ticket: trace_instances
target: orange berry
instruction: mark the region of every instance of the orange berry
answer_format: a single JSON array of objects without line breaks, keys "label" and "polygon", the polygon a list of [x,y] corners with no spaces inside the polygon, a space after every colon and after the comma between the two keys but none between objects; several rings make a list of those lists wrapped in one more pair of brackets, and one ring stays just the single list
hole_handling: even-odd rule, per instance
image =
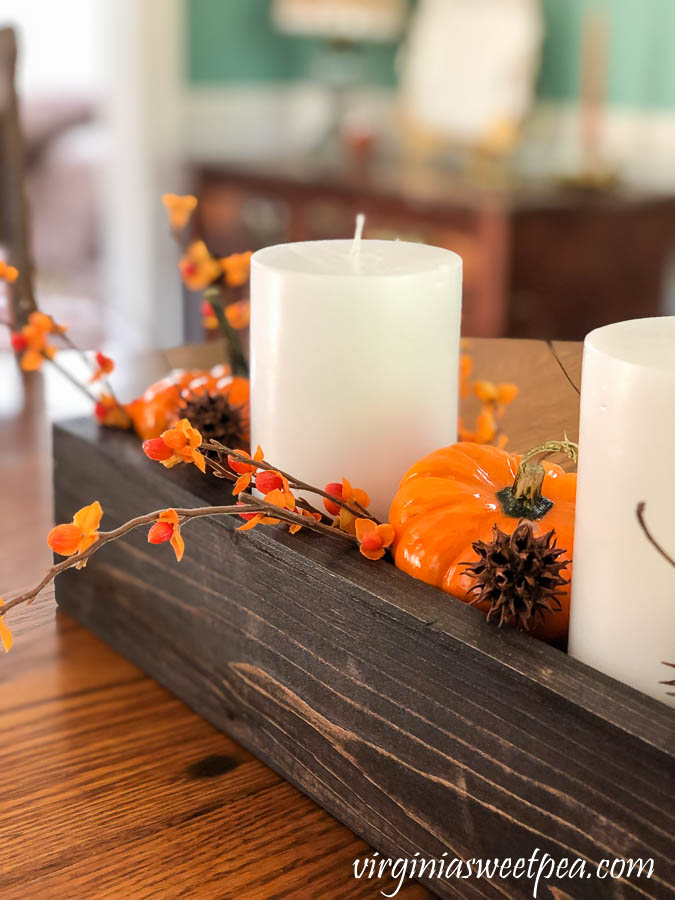
[{"label": "orange berry", "polygon": [[497,427],[494,415],[490,406],[485,406],[477,418],[475,441],[478,443],[485,444],[491,442],[495,436],[497,431]]},{"label": "orange berry", "polygon": [[18,279],[19,272],[17,268],[8,264],[1,260],[0,261],[0,280],[4,279],[6,282],[13,283]]},{"label": "orange berry", "polygon": [[82,529],[75,524],[69,523],[55,526],[49,533],[47,539],[48,546],[56,553],[63,556],[69,556],[75,554],[83,534]]},{"label": "orange berry", "polygon": [[160,461],[168,459],[173,455],[173,451],[164,441],[161,437],[145,440],[143,443],[143,450],[146,456],[151,459],[156,461]]},{"label": "orange berry", "polygon": [[[260,513],[242,513],[237,514],[242,518],[248,521],[254,518]],[[246,504],[242,502],[238,502],[237,505],[240,506],[245,506]]]},{"label": "orange berry", "polygon": [[497,388],[492,382],[483,380],[474,382],[473,387],[474,392],[481,401],[485,403],[493,403],[497,401]]},{"label": "orange berry", "polygon": [[229,304],[225,309],[225,315],[230,325],[237,330],[242,330],[249,326],[250,320],[250,301],[246,299]]},{"label": "orange berry", "polygon": [[374,530],[364,535],[360,542],[362,549],[369,551],[375,551],[382,548],[382,541],[380,535]]},{"label": "orange berry", "polygon": [[255,487],[264,494],[268,494],[272,491],[280,489],[283,487],[283,479],[277,472],[271,471],[261,471],[256,477]]},{"label": "orange berry", "polygon": [[[234,457],[228,454],[228,464],[233,471],[239,474],[245,474],[254,471],[255,466],[238,460]],[[238,450],[242,455],[246,455],[246,451]]]},{"label": "orange berry", "polygon": [[[327,493],[331,494],[336,497],[342,499],[343,493],[343,487],[341,483],[328,483],[324,489]],[[339,514],[341,507],[339,506],[333,501],[324,497],[323,502],[325,507],[329,514],[335,516]]]},{"label": "orange berry", "polygon": [[173,230],[181,230],[186,226],[198,204],[197,198],[191,195],[178,195],[171,193],[165,193],[160,197],[167,210],[169,218],[170,225]]},{"label": "orange berry", "polygon": [[14,350],[18,352],[22,352],[26,350],[28,346],[28,342],[26,338],[21,332],[16,332],[11,334],[11,344]]},{"label": "orange berry", "polygon": [[147,539],[150,544],[159,544],[169,541],[173,537],[174,531],[174,525],[166,521],[158,521],[152,525],[152,526],[149,530]]},{"label": "orange berry", "polygon": [[107,372],[112,370],[114,364],[112,359],[104,354],[100,351],[97,351],[95,355],[95,359],[98,366],[103,370]]},{"label": "orange berry", "polygon": [[514,400],[518,393],[518,388],[515,384],[509,383],[504,383],[497,386],[497,402],[504,405],[508,405]]}]

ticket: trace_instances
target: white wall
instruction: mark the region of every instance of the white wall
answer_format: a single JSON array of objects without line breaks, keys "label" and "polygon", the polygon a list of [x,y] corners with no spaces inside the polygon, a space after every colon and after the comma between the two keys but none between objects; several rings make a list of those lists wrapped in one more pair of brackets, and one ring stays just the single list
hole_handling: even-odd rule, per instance
[{"label": "white wall", "polygon": [[104,33],[101,11],[104,5],[98,0],[3,0],[0,4],[0,25],[14,25],[20,33],[20,53],[18,83],[21,92],[53,93],[74,90],[81,92],[97,93],[102,90],[104,81],[103,47]]},{"label": "white wall", "polygon": [[179,155],[180,129],[180,94],[183,75],[182,44],[182,0],[96,0],[107,4],[106,23],[107,38],[105,116],[110,137],[110,151],[104,168],[105,242],[105,276],[108,296],[109,326],[113,338],[121,339],[131,348],[172,346],[182,341],[182,299],[176,247],[171,239],[160,197],[163,192],[181,192],[182,184]]},{"label": "white wall", "polygon": [[68,153],[82,156],[100,172],[103,241],[102,290],[107,333],[114,342],[133,348],[177,345],[182,337],[182,301],[175,246],[170,239],[160,196],[163,192],[181,190],[178,148],[181,123],[179,114],[183,77],[182,0],[0,0],[0,23],[15,26],[19,40],[18,88],[23,98],[44,99],[50,96],[90,98],[100,111],[99,125],[69,138]]}]

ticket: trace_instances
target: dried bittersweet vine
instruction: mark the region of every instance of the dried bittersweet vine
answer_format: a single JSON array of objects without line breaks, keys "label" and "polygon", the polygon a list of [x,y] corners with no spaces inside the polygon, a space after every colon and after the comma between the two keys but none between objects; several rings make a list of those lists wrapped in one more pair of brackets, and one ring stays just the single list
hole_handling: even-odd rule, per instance
[{"label": "dried bittersweet vine", "polygon": [[[30,313],[27,323],[17,330],[11,331],[11,344],[16,353],[20,355],[20,366],[25,371],[36,371],[41,369],[44,362],[48,362],[55,368],[93,403],[96,417],[103,423],[125,428],[130,427],[131,421],[123,406],[117,400],[107,377],[114,369],[114,361],[100,351],[90,355],[81,350],[67,335],[67,327],[56,322],[53,317],[37,310]],[[52,339],[59,340],[67,349],[75,351],[90,371],[89,384],[77,378],[57,360],[58,350]],[[0,260],[0,280],[14,281],[18,275],[18,271]],[[100,394],[95,394],[89,386],[99,381],[101,390]],[[0,323],[11,329],[11,322],[0,318]]]},{"label": "dried bittersweet vine", "polygon": [[[482,444],[495,444],[502,449],[507,443],[509,438],[502,432],[501,423],[506,407],[511,404],[518,394],[517,385],[510,383],[495,384],[491,381],[483,380],[470,381],[473,370],[473,360],[468,353],[464,351],[460,356],[459,380],[461,397],[467,397],[472,390],[481,403],[481,408],[477,416],[475,429],[472,431],[464,427],[461,418],[458,425],[459,440]],[[469,347],[469,341],[462,340],[462,349],[466,351]]]},{"label": "dried bittersweet vine", "polygon": [[202,239],[184,235],[184,231],[198,204],[197,198],[191,195],[164,194],[161,199],[166,208],[173,237],[179,245],[182,253],[178,266],[184,284],[189,291],[202,292],[201,310],[204,328],[208,331],[220,330],[228,345],[233,375],[248,376],[248,365],[238,333],[248,327],[250,316],[250,304],[247,298],[237,298],[237,291],[249,281],[251,252],[235,253],[217,259]]},{"label": "dried bittersweet vine", "polygon": [[[76,512],[71,522],[55,525],[46,539],[53,552],[65,558],[51,566],[37,585],[5,602],[0,601],[0,639],[6,651],[12,646],[12,637],[4,618],[7,611],[22,603],[30,603],[58,575],[67,569],[84,567],[91,556],[107,543],[123,537],[138,527],[149,526],[147,541],[155,545],[169,542],[179,562],[183,557],[185,545],[181,529],[192,520],[200,517],[239,516],[243,521],[239,531],[250,531],[258,526],[285,524],[293,535],[304,527],[349,543],[358,548],[363,556],[371,560],[381,559],[393,543],[394,531],[390,525],[381,523],[367,512],[367,492],[352,487],[347,479],[329,484],[323,489],[311,485],[267,462],[260,447],[253,456],[243,450],[237,450],[213,440],[204,442],[200,433],[184,418],[172,428],[165,430],[160,437],[147,440],[142,444],[146,456],[167,468],[183,463],[194,465],[202,471],[233,482],[234,502],[225,505],[194,508],[172,508],[154,511],[134,518],[109,532],[99,529],[104,510],[97,500]],[[297,497],[295,491],[314,494],[322,498],[333,521],[326,521],[323,513],[303,497]],[[264,495],[261,499],[247,492],[251,487]]]}]

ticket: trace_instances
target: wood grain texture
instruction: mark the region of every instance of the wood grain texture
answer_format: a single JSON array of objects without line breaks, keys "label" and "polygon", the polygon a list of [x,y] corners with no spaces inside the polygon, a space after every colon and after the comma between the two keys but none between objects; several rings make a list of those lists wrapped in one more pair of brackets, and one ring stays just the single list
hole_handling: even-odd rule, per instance
[{"label": "wood grain texture", "polygon": [[[58,601],[100,636],[387,855],[526,858],[536,848],[557,858],[578,856],[594,863],[615,856],[655,858],[655,872],[647,887],[638,881],[551,883],[539,896],[610,897],[666,897],[672,888],[673,818],[667,790],[672,778],[672,711],[523,634],[490,628],[477,611],[403,575],[390,564],[371,565],[353,552],[315,535],[268,529],[242,535],[230,520],[201,520],[183,529],[188,551],[182,564],[176,567],[169,547],[149,547],[142,533],[107,547],[91,561],[86,573],[67,572],[58,585]],[[132,437],[100,433],[89,420],[57,427],[55,438],[56,519],[68,520],[73,510],[96,497],[102,502],[110,528],[147,509],[214,502],[226,488],[190,470],[168,473],[144,458]],[[576,429],[578,397],[561,366],[578,376],[579,345],[551,347],[539,342],[474,341],[472,350],[480,376],[517,381],[522,391],[504,423],[515,450]],[[433,881],[433,890],[444,897],[530,897],[528,882]],[[345,895],[357,896],[353,880]]]},{"label": "wood grain texture", "polygon": [[[31,607],[17,610],[11,620],[16,643],[9,655],[0,654],[0,756],[3,776],[0,797],[0,896],[5,900],[64,898],[252,898],[377,898],[381,886],[352,879],[353,860],[371,852],[364,842],[240,746],[204,720],[53,604],[53,589]],[[44,536],[53,523],[51,487],[51,439],[47,413],[86,413],[78,394],[53,371],[22,376],[10,353],[0,355],[0,584],[8,593],[34,583],[51,561]],[[140,360],[122,360],[114,378],[121,396],[130,397],[181,360],[183,351],[147,354]],[[210,345],[198,352],[207,361],[222,361],[222,348]],[[406,900],[421,900],[428,892],[411,884],[402,893]]]}]

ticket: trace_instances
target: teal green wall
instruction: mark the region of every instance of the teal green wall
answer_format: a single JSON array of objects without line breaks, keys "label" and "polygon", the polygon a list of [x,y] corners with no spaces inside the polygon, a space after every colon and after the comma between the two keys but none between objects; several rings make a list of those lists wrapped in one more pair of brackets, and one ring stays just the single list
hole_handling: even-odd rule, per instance
[{"label": "teal green wall", "polygon": [[[606,8],[611,14],[611,37],[608,84],[610,102],[619,106],[675,109],[675,0],[542,0],[547,26],[538,94],[543,99],[567,101],[578,96],[581,29],[585,9]],[[184,0],[187,4],[189,80],[193,85],[229,82],[248,83],[294,80],[307,77],[317,50],[317,41],[283,36],[276,32],[269,19],[270,0]],[[366,51],[367,76],[373,84],[393,84],[395,79],[394,65],[396,46],[369,46]]]},{"label": "teal green wall", "polygon": [[[269,15],[270,0],[186,0],[188,7],[188,69],[189,81],[194,84],[208,84],[225,82],[250,83],[293,80],[306,78],[317,53],[319,41],[282,35],[274,28]],[[390,45],[369,45],[365,52],[366,77],[374,84],[395,84],[394,63],[396,48]]]},{"label": "teal green wall", "polygon": [[579,64],[583,15],[587,9],[606,9],[610,16],[610,47],[608,81],[608,94],[611,102],[618,106],[658,108],[675,108],[675,0],[543,0],[547,29],[538,94],[543,98],[563,101],[576,98],[579,90]]}]

